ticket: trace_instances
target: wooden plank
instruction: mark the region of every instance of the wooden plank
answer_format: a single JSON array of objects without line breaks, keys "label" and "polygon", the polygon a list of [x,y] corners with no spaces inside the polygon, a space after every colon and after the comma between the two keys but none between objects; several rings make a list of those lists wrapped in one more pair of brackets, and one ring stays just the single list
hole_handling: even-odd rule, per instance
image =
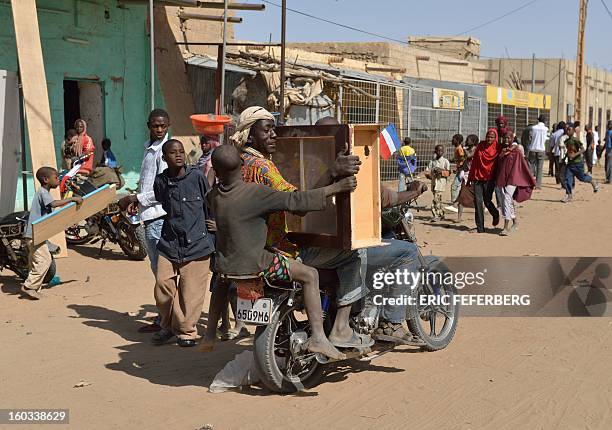
[{"label": "wooden plank", "polygon": [[88,194],[83,198],[83,202],[79,207],[74,203],[70,203],[54,212],[43,217],[36,221],[32,225],[32,235],[34,244],[39,244],[59,233],[63,235],[65,229],[106,208],[116,197],[116,187],[113,183],[112,185],[106,185]]},{"label": "wooden plank", "polygon": [[[47,87],[36,6],[36,0],[11,0],[13,18],[21,82],[22,82],[25,113],[27,120],[27,131],[29,139],[32,169],[34,173],[42,166],[57,167]],[[62,252],[59,256],[67,256],[65,238],[63,233],[53,238],[53,242],[61,248]],[[51,190],[51,195],[56,199],[60,199],[59,190]],[[34,180],[36,189],[40,185]]]}]

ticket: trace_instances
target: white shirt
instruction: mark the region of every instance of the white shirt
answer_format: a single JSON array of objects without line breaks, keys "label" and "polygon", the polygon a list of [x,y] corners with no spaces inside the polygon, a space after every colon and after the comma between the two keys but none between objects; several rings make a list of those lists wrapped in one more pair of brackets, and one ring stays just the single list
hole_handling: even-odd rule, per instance
[{"label": "white shirt", "polygon": [[600,144],[600,137],[598,132],[594,130],[593,129],[593,134],[594,142],[595,146],[601,145]]},{"label": "white shirt", "polygon": [[560,157],[560,161],[564,159],[566,154],[567,150],[565,143],[566,140],[569,139],[569,135],[564,134],[558,138],[556,147],[555,148],[555,156],[559,156]]},{"label": "white shirt", "polygon": [[141,221],[147,221],[156,219],[162,217],[166,214],[160,203],[156,201],[153,189],[153,184],[156,176],[161,173],[167,168],[167,164],[162,158],[162,146],[168,139],[168,133],[163,138],[152,143],[149,140],[144,143],[145,149],[141,169],[138,187],[139,191],[137,198],[139,202],[139,213]]},{"label": "white shirt", "polygon": [[540,152],[545,152],[545,144],[547,136],[548,130],[544,123],[540,122],[531,128],[530,137],[531,142],[529,146],[529,151]]},{"label": "white shirt", "polygon": [[550,142],[551,150],[555,156],[559,155],[558,142],[560,137],[564,135],[564,131],[563,129],[559,129],[554,132],[551,136]]}]

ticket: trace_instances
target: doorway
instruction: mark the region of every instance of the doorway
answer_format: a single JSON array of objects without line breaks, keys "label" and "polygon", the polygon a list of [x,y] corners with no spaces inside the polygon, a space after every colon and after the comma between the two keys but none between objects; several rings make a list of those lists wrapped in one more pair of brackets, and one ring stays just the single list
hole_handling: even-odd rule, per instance
[{"label": "doorway", "polygon": [[64,90],[64,122],[65,130],[74,128],[74,124],[77,119],[83,119],[87,124],[87,133],[93,140],[95,144],[95,153],[94,166],[101,158],[102,152],[101,143],[102,139],[106,137],[104,115],[104,92],[102,83],[96,81],[80,80],[64,80],[63,84]]}]

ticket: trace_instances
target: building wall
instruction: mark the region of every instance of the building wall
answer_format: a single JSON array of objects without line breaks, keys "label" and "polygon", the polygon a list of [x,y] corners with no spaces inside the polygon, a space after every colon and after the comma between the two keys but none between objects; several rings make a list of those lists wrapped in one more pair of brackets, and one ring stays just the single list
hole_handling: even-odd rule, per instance
[{"label": "building wall", "polygon": [[[486,83],[493,85],[505,87],[515,87],[511,78],[512,73],[518,74],[524,90],[531,91],[532,73],[532,63],[535,67],[535,84],[533,92],[549,94],[552,96],[551,116],[551,124],[561,120],[576,119],[574,115],[568,115],[568,105],[575,105],[575,61],[563,59],[538,59],[534,62],[529,58],[527,59],[493,59],[481,61],[486,75]],[[605,126],[608,111],[612,111],[612,73],[592,67],[586,66],[585,71],[585,82],[583,86],[583,97],[582,118],[583,124],[589,124],[589,109],[592,108],[593,114],[592,121],[593,126],[600,124],[598,114],[600,108],[602,113],[601,125]]]},{"label": "building wall", "polygon": [[[58,160],[60,160],[59,148],[65,132],[64,115],[64,90],[63,83],[64,79],[85,80],[101,83],[104,94],[104,130],[100,133],[112,140],[114,152],[132,184],[140,167],[143,143],[147,137],[146,119],[150,109],[149,42],[147,26],[147,9],[145,5],[130,4],[125,6],[119,6],[116,0],[83,1],[37,0],[38,15],[49,95],[53,132]],[[0,69],[18,71],[18,65],[11,8],[10,4],[0,2]],[[66,36],[82,43],[65,41]],[[158,90],[158,105],[163,102]],[[97,147],[102,142],[96,141]]]},{"label": "building wall", "polygon": [[289,47],[325,54],[331,54],[361,61],[381,64],[405,69],[404,75],[416,78],[451,81],[465,83],[484,83],[485,75],[479,62],[460,60],[451,56],[447,56],[437,53],[409,46],[386,42],[368,42],[364,43],[342,42],[322,42],[320,43],[288,43]]}]

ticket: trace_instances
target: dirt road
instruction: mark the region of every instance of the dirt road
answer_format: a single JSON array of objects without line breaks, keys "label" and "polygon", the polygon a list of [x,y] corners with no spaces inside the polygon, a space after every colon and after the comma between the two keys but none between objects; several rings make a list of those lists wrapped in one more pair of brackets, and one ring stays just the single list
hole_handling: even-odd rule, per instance
[{"label": "dirt road", "polygon": [[[323,384],[301,395],[277,396],[256,388],[237,393],[211,394],[206,391],[213,377],[233,355],[249,347],[249,341],[220,343],[214,353],[205,354],[171,345],[153,347],[148,344],[149,335],[136,332],[144,318],[153,315],[152,279],[147,262],[126,261],[116,249],[106,250],[99,259],[95,247],[81,246],[70,251],[70,258],[57,261],[63,284],[45,291],[45,299],[37,302],[20,299],[17,280],[7,272],[0,274],[0,338],[4,341],[0,353],[0,408],[70,408],[70,429],[198,429],[210,423],[214,429],[390,429],[407,428],[430,429],[609,429],[612,421],[612,318],[462,318],[455,341],[444,351],[423,354],[405,346],[368,364],[358,363],[330,367]],[[571,206],[557,203],[561,193],[548,185],[519,210],[524,220],[518,233],[506,239],[495,235],[472,235],[455,229],[455,225],[420,226],[419,235],[427,248],[440,255],[606,255],[610,255],[612,188],[604,188],[596,197],[585,185],[578,188],[576,201]],[[561,229],[568,223],[580,228],[571,240],[575,247],[567,247],[568,239]],[[203,313],[201,332],[207,318]]]}]

